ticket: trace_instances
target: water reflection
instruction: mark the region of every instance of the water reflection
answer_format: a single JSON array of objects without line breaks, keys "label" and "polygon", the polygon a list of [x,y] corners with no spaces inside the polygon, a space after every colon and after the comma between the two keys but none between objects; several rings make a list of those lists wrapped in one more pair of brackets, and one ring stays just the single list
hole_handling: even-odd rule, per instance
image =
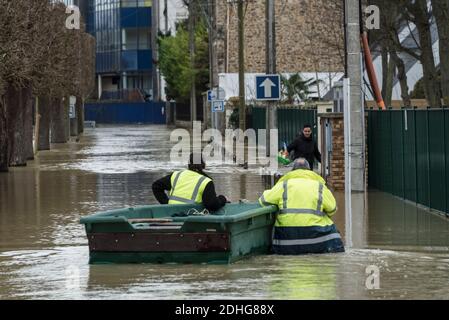
[{"label": "water reflection", "polygon": [[415,204],[401,200],[388,194],[374,190],[369,193],[369,208],[371,218],[368,225],[369,229],[367,234],[368,240],[370,246],[385,247],[387,246],[405,250],[434,250],[447,251],[449,242],[449,224],[447,219],[436,213],[432,213],[425,209],[416,206]]}]

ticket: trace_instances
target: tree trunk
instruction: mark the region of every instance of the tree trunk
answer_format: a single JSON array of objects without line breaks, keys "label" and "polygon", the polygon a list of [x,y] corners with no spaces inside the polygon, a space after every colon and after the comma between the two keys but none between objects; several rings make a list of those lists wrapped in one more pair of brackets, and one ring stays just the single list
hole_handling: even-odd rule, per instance
[{"label": "tree trunk", "polygon": [[29,92],[24,92],[24,90],[28,89],[22,89],[23,93],[25,106],[24,115],[24,129],[25,151],[25,155],[27,160],[34,160],[33,139],[33,101],[31,89],[30,88]]},{"label": "tree trunk", "polygon": [[7,113],[5,101],[4,97],[0,95],[0,172],[4,172],[8,171],[9,162],[8,159],[8,142],[7,119]]},{"label": "tree trunk", "polygon": [[391,57],[395,64],[398,70],[398,78],[400,83],[401,89],[401,95],[405,107],[411,107],[411,100],[409,92],[409,89],[407,81],[407,76],[404,62],[403,61],[397,54],[394,50],[390,53]]},{"label": "tree trunk", "polygon": [[67,139],[68,142],[70,138],[70,118],[69,114],[70,110],[70,99],[69,97],[65,97],[62,101],[62,107],[64,124],[65,132]]},{"label": "tree trunk", "polygon": [[390,57],[388,62],[387,65],[387,76],[386,81],[385,96],[384,100],[386,107],[391,107],[392,101],[393,85],[394,81],[394,77],[395,65],[391,57]]},{"label": "tree trunk", "polygon": [[71,137],[75,137],[79,135],[78,128],[78,122],[77,117],[73,118],[70,118],[70,135]]},{"label": "tree trunk", "polygon": [[442,93],[445,106],[449,106],[449,0],[432,0],[433,11],[436,21],[438,29],[439,39],[440,66],[441,74],[441,81]]},{"label": "tree trunk", "polygon": [[441,97],[440,82],[438,78],[437,70],[435,66],[429,18],[428,19],[427,0],[417,0],[412,8],[416,21],[415,23],[418,29],[419,39],[421,50],[421,55],[420,59],[423,67],[423,75],[425,91],[428,102],[431,107],[441,107]]},{"label": "tree trunk", "polygon": [[40,118],[38,146],[38,151],[46,150],[50,150],[50,135],[51,113],[51,102],[50,97],[44,96],[39,98],[39,110]]},{"label": "tree trunk", "polygon": [[26,166],[26,157],[27,159],[25,144],[26,144],[25,133],[25,114],[27,95],[27,90],[31,96],[31,89],[18,89],[12,86],[9,86],[6,93],[6,101],[8,113],[8,132],[9,146],[8,150],[9,166]]},{"label": "tree trunk", "polygon": [[385,102],[386,98],[387,85],[388,71],[388,52],[386,47],[382,42],[382,50],[381,54],[382,60],[382,96]]},{"label": "tree trunk", "polygon": [[75,106],[77,118],[78,126],[78,133],[80,134],[84,132],[84,99],[80,96],[79,95],[76,99],[76,106]]},{"label": "tree trunk", "polygon": [[66,143],[69,138],[67,130],[68,115],[68,111],[63,102],[61,98],[55,98],[51,100],[52,115],[51,120],[51,143]]}]

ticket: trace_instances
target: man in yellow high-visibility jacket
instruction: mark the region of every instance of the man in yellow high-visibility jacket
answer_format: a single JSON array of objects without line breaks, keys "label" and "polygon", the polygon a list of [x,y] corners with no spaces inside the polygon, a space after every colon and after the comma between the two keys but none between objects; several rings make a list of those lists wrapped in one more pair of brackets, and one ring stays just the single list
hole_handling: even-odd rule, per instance
[{"label": "man in yellow high-visibility jacket", "polygon": [[159,203],[164,204],[202,204],[210,211],[216,211],[225,205],[227,201],[226,197],[221,195],[217,196],[215,190],[214,184],[211,178],[204,172],[205,164],[200,154],[197,159],[192,153],[187,170],[176,171],[154,182],[152,188],[154,194]]},{"label": "man in yellow high-visibility jacket", "polygon": [[273,188],[265,191],[259,200],[261,205],[277,205],[279,209],[273,232],[273,251],[278,254],[300,254],[313,253],[344,252],[344,247],[340,235],[331,219],[332,215],[337,211],[336,201],[330,190],[326,186],[323,178],[309,169],[309,164],[305,158],[299,158],[295,160],[293,170],[281,178]]}]

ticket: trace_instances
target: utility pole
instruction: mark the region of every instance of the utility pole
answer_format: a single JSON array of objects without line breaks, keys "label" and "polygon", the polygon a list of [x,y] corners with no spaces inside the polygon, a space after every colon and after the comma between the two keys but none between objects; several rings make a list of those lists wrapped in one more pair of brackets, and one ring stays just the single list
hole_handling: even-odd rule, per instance
[{"label": "utility pole", "polygon": [[[217,19],[217,0],[212,0],[210,4],[211,30],[212,44],[211,48],[212,58],[211,62],[212,74],[212,88],[217,88],[218,92],[215,93],[219,96],[219,72],[224,72],[225,70],[220,70],[221,62],[219,65],[219,60],[217,56],[217,48],[220,42],[224,45],[224,34],[217,32],[217,27],[216,23]],[[225,132],[226,120],[225,112],[215,112],[213,114],[215,129],[216,129],[223,133]],[[221,98],[225,97],[218,97]]]},{"label": "utility pole", "polygon": [[[266,74],[276,74],[276,50],[275,27],[275,0],[266,0]],[[266,155],[269,156],[271,143],[270,138],[270,131],[277,128],[277,117],[276,102],[268,101],[266,111]]]},{"label": "utility pole", "polygon": [[[189,0],[189,19],[188,23],[189,35],[189,46],[190,56],[191,68],[194,72],[195,66],[195,30],[194,26],[195,22],[195,16],[194,18],[195,13],[194,4],[196,0]],[[190,103],[191,119],[192,123],[197,120],[196,92],[196,88],[195,84],[196,80],[195,74],[192,72],[191,79],[191,92]]]},{"label": "utility pole", "polygon": [[353,237],[352,230],[357,231],[358,227],[355,222],[360,217],[364,214],[365,206],[365,134],[364,130],[365,124],[364,108],[361,91],[362,87],[362,67],[360,34],[361,26],[360,20],[361,18],[360,0],[345,0],[345,15],[346,19],[345,24],[347,56],[347,75],[345,89],[345,102],[346,102],[344,115],[345,121],[345,160],[346,228],[346,238],[348,246],[352,246]]},{"label": "utility pole", "polygon": [[[208,37],[209,59],[209,89],[213,90],[215,86],[214,81],[214,55],[215,57],[214,48],[214,13],[214,4],[212,0],[211,2],[207,3],[207,12],[206,17],[208,24]],[[209,103],[202,107],[207,109],[205,113],[206,117],[204,120],[205,126],[205,130],[210,126],[216,128],[216,122],[212,119],[215,115],[210,108]]]},{"label": "utility pole", "polygon": [[239,68],[239,126],[241,130],[245,131],[246,127],[246,112],[245,89],[245,72],[244,49],[244,11],[243,4],[244,0],[238,0],[238,46]]},{"label": "utility pole", "polygon": [[[215,74],[215,58],[216,60],[215,53],[215,4],[213,0],[208,7],[208,13],[210,25],[209,28],[209,58],[210,64],[209,62],[210,76],[210,90],[214,90],[215,86],[217,85],[215,79],[216,79]],[[211,121],[211,125],[214,129],[218,129],[216,117],[216,113],[213,113],[210,108]]]},{"label": "utility pole", "polygon": [[[199,7],[207,24],[208,36],[209,67],[209,89],[214,91],[216,81],[214,74],[215,62],[214,43],[215,39],[214,32],[215,34],[214,15],[214,0],[210,1],[204,1],[203,3],[199,2]],[[210,106],[211,103],[207,103],[203,108],[204,120],[204,128],[206,129],[210,127],[217,128],[215,119],[216,113],[213,113]]]},{"label": "utility pole", "polygon": [[346,0],[346,6],[348,23],[347,24],[347,35],[348,77],[350,80],[350,118],[351,150],[350,154],[351,158],[351,190],[357,192],[365,192],[364,171],[365,165],[364,160],[365,156],[364,151],[364,141],[365,137],[364,132],[364,109],[361,91],[362,89],[362,68],[360,34],[360,0]]}]

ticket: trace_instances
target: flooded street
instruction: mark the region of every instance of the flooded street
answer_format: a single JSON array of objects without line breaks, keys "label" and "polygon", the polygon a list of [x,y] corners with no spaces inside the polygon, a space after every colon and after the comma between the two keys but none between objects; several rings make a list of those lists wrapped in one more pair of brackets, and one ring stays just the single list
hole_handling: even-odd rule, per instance
[{"label": "flooded street", "polygon": [[[271,255],[251,257],[230,265],[88,265],[89,254],[84,226],[79,223],[80,217],[99,211],[155,203],[151,188],[152,182],[176,168],[168,162],[171,144],[169,140],[170,130],[164,126],[103,126],[87,130],[79,141],[54,147],[52,151],[42,152],[25,168],[11,168],[9,173],[0,174],[0,299],[431,299],[449,299],[449,221],[387,194],[373,190],[368,193],[367,219],[363,221],[357,237],[361,245],[342,254],[295,256],[288,257]],[[205,170],[214,178],[218,193],[224,194],[233,201],[244,199],[256,201],[265,188],[257,171],[211,163]],[[380,270],[380,289],[371,290],[366,287],[368,266],[374,266]],[[336,194],[340,208],[335,217],[338,228],[344,235],[344,194]]]}]

